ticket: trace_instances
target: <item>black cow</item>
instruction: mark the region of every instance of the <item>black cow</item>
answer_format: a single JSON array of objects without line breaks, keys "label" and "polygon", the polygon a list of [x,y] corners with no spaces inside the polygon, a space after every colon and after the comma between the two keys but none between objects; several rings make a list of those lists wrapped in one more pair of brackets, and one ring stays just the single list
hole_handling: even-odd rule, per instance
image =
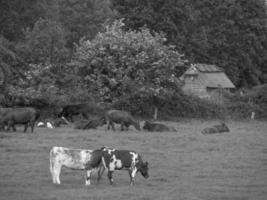
[{"label": "black cow", "polygon": [[60,117],[64,116],[68,120],[72,122],[73,122],[73,116],[77,115],[81,115],[85,118],[88,119],[90,115],[104,116],[104,109],[101,107],[93,103],[84,103],[80,104],[77,104],[67,105],[63,107],[61,112],[59,113],[58,117]]},{"label": "black cow", "polygon": [[[110,148],[104,147],[101,148],[101,149],[93,151],[91,159],[86,165],[86,170],[90,170],[96,168],[102,164],[108,171],[108,178],[110,182],[110,184],[113,184],[113,172],[116,170],[126,170],[129,172],[130,178],[130,185],[133,185],[134,181],[134,178],[137,172],[140,172],[144,178],[148,178],[149,176],[148,170],[149,170],[148,166],[148,162],[143,162],[143,161],[140,155],[134,151],[124,150],[118,150]],[[86,178],[90,180],[90,175]]]},{"label": "black cow", "polygon": [[5,108],[0,108],[0,130],[3,131],[5,130],[5,127],[7,124],[3,122],[1,122],[1,120],[6,113],[12,109],[13,108],[3,107]]},{"label": "black cow", "polygon": [[1,127],[4,127],[2,126],[7,125],[7,131],[9,131],[11,126],[13,129],[13,131],[16,131],[16,129],[15,125],[18,124],[23,124],[25,125],[24,132],[26,132],[29,124],[31,128],[31,132],[33,132],[35,122],[39,116],[39,114],[34,108],[28,107],[22,107],[20,108],[12,108],[3,115],[0,120]]},{"label": "black cow", "polygon": [[104,117],[103,118],[99,118],[88,120],[83,120],[75,123],[75,127],[73,128],[78,129],[95,129],[99,126],[101,126],[107,123],[106,122],[106,121]]},{"label": "black cow", "polygon": [[131,114],[125,111],[117,110],[111,110],[107,111],[107,112],[105,116],[108,124],[108,130],[110,129],[110,125],[114,131],[115,130],[114,123],[122,124],[121,125],[121,129],[123,132],[124,128],[125,127],[127,131],[130,125],[132,125],[139,131],[141,130],[139,122],[135,119],[134,118]]},{"label": "black cow", "polygon": [[153,132],[154,131],[158,132],[169,131],[177,131],[174,128],[166,126],[166,125],[159,123],[152,122],[146,121],[145,122],[143,128],[145,130]]},{"label": "black cow", "polygon": [[220,125],[214,125],[213,127],[209,127],[202,130],[201,133],[205,135],[206,134],[213,134],[217,133],[230,132],[230,130],[225,123],[221,123]]}]

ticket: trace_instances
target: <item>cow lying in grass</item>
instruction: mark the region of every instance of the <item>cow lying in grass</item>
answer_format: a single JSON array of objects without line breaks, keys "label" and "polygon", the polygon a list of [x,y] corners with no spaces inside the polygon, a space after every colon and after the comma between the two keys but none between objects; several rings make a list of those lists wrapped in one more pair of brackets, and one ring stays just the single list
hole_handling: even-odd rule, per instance
[{"label": "cow lying in grass", "polygon": [[[61,169],[63,166],[67,168],[78,170],[85,170],[86,162],[87,164],[90,160],[92,155],[93,150],[83,149],[73,149],[62,147],[53,147],[50,152],[50,170],[52,178],[53,183],[55,184],[59,184],[61,183],[60,178]],[[98,170],[98,176],[97,180],[99,180],[101,177],[105,169],[102,165],[98,165],[96,169]],[[87,172],[87,176],[85,183],[85,185],[90,185],[90,180],[88,177],[91,176],[91,170]]]},{"label": "cow lying in grass", "polygon": [[141,130],[139,122],[135,119],[134,118],[131,114],[125,111],[115,110],[108,110],[106,114],[106,120],[108,124],[108,130],[110,129],[110,125],[114,131],[115,130],[114,123],[121,124],[121,131],[125,130],[124,129],[128,130],[129,126],[132,125],[139,131]]},{"label": "cow lying in grass", "polygon": [[94,103],[90,102],[86,103],[74,104],[67,105],[63,107],[61,112],[59,113],[58,117],[60,117],[64,116],[68,120],[72,122],[74,122],[73,116],[82,115],[83,117],[84,118],[89,119],[89,116],[92,115],[104,115],[105,111],[102,107]]},{"label": "cow lying in grass", "polygon": [[103,118],[99,118],[88,120],[83,120],[75,123],[75,127],[73,128],[78,129],[95,129],[99,126],[101,126],[107,123],[106,122],[106,121],[104,117]]},{"label": "cow lying in grass", "polygon": [[145,122],[143,128],[143,129],[148,131],[153,132],[155,131],[156,132],[172,131],[176,131],[177,130],[172,127],[169,127],[163,124],[159,123],[152,122],[146,121]]},{"label": "cow lying in grass", "polygon": [[47,128],[51,128],[60,127],[62,124],[67,125],[70,123],[63,117],[59,118],[53,119],[47,119],[40,121],[37,123],[37,127]]},{"label": "cow lying in grass", "polygon": [[[134,181],[134,178],[137,172],[140,172],[144,178],[148,178],[149,177],[148,170],[148,162],[143,162],[143,161],[140,155],[134,151],[124,150],[120,150],[104,147],[101,148],[101,149],[93,151],[91,160],[87,163],[86,169],[89,171],[94,168],[96,168],[102,164],[108,171],[108,178],[110,182],[110,184],[113,184],[113,172],[116,170],[121,170],[123,169],[128,171],[130,176],[130,185],[133,185]],[[89,185],[90,181],[89,179],[88,183]]]},{"label": "cow lying in grass", "polygon": [[205,135],[206,134],[213,134],[217,133],[230,132],[230,130],[225,123],[221,123],[220,125],[214,125],[213,127],[209,127],[202,130],[201,133]]}]

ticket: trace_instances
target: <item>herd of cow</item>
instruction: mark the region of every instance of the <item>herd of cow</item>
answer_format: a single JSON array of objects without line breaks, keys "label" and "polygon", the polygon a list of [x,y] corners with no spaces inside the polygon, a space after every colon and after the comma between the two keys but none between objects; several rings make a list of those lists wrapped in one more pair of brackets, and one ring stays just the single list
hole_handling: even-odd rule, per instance
[{"label": "herd of cow", "polygon": [[[120,124],[121,128],[121,131],[128,130],[130,126],[134,126],[136,130],[141,131],[140,123],[129,112],[125,111],[110,109],[112,110],[106,110],[94,104],[77,104],[64,106],[61,111],[55,119],[51,121],[47,120],[37,121],[40,117],[40,112],[35,109],[30,107],[10,108],[0,108],[0,127],[1,131],[10,131],[11,127],[16,132],[16,125],[19,124],[24,125],[24,132],[26,132],[29,125],[31,129],[33,133],[35,124],[46,127],[49,123],[51,127],[58,127],[62,124],[75,123],[74,128],[79,129],[95,129],[99,126],[106,124],[108,130],[111,128],[115,130],[114,124]],[[141,155],[134,151],[124,150],[119,150],[107,147],[102,147],[99,149],[94,150],[84,149],[71,149],[63,147],[53,147],[50,152],[50,170],[52,178],[54,184],[60,184],[60,174],[62,166],[73,169],[86,170],[86,179],[85,184],[90,186],[90,183],[92,172],[96,170],[98,175],[97,180],[99,181],[106,169],[110,184],[113,184],[113,172],[116,170],[126,169],[129,173],[131,186],[137,172],[140,172],[145,178],[149,178],[148,169],[148,162],[143,162]],[[143,130],[154,132],[176,131],[176,129],[160,123],[145,121],[143,126]],[[212,127],[206,128],[201,131],[203,135],[217,133],[228,132],[230,131],[225,122]],[[79,115],[84,119],[77,122],[74,121],[73,117]]]},{"label": "herd of cow", "polygon": [[[47,127],[51,128],[58,127],[62,124],[74,123],[74,129],[95,129],[100,126],[107,124],[107,129],[115,130],[114,124],[120,124],[121,128],[121,131],[128,130],[130,126],[134,126],[136,130],[141,131],[140,122],[132,116],[129,112],[125,111],[110,109],[112,110],[107,110],[97,105],[90,103],[86,103],[82,104],[67,105],[62,108],[57,117],[52,120],[43,119],[38,122],[37,121],[41,116],[40,112],[33,108],[29,107],[7,108],[0,108],[0,130],[5,131],[10,131],[11,127],[16,132],[16,125],[20,124],[24,125],[24,132],[26,132],[29,125],[31,128],[31,132],[33,132],[35,124],[39,127]],[[145,121],[143,126],[143,130],[154,132],[172,131],[176,131],[175,127],[170,127],[162,123],[158,123],[149,121]],[[212,127],[203,129],[202,132],[204,134],[209,134],[216,133],[229,132],[229,129],[224,122],[219,125],[216,125]],[[74,122],[73,117],[78,115],[82,117],[83,119]]]}]

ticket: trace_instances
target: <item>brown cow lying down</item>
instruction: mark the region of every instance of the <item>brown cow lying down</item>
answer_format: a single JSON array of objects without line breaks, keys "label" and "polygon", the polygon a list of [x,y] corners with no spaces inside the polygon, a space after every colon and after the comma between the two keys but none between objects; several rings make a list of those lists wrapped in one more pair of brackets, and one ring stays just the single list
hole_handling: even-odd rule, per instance
[{"label": "brown cow lying down", "polygon": [[153,131],[156,132],[171,131],[176,131],[176,129],[172,127],[169,127],[163,124],[159,123],[152,122],[146,121],[145,122],[143,128],[145,130],[153,132]]},{"label": "brown cow lying down", "polygon": [[213,127],[209,127],[202,130],[201,133],[205,135],[206,134],[213,134],[217,133],[230,132],[230,130],[225,123],[221,123],[220,125],[214,125]]},{"label": "brown cow lying down", "polygon": [[105,124],[106,124],[106,122],[105,118],[97,118],[95,119],[87,120],[83,120],[76,123],[75,122],[75,127],[73,128],[78,129],[95,129],[99,126],[101,126]]},{"label": "brown cow lying down", "polygon": [[115,130],[114,123],[121,124],[121,131],[123,131],[125,127],[127,131],[130,125],[132,125],[139,131],[141,130],[140,125],[138,120],[134,119],[134,118],[130,113],[126,111],[116,110],[110,110],[106,113],[105,117],[108,124],[108,125],[107,129],[109,130],[111,125],[113,130]]},{"label": "brown cow lying down", "polygon": [[70,123],[63,117],[59,118],[53,119],[46,119],[42,121],[40,121],[37,123],[37,127],[47,128],[51,128],[60,127],[60,125],[65,124],[63,125],[67,125]]}]

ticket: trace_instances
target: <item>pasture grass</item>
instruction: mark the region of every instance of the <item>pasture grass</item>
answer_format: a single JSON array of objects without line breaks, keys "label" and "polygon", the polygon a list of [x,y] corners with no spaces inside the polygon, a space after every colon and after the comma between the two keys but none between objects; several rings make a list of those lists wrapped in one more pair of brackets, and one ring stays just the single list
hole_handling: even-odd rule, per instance
[{"label": "pasture grass", "polygon": [[[105,126],[95,130],[75,130],[70,127],[65,127],[54,129],[36,128],[34,134],[21,132],[23,129],[19,127],[17,132],[0,133],[0,199],[24,200],[78,200],[91,199],[102,200],[106,199],[131,200],[137,199],[142,200],[158,199],[163,200],[249,200],[267,200],[267,123],[263,121],[236,121],[227,123],[231,131],[230,133],[207,135],[202,135],[200,130],[217,123],[212,121],[188,120],[181,122],[165,122],[177,129],[177,132],[138,132],[132,128],[129,132],[116,131],[107,131]],[[52,146],[61,146],[73,148],[81,148],[96,149],[102,146],[108,146],[120,149],[135,150],[143,155],[144,160],[148,161],[150,165],[150,179],[145,179],[138,173],[133,187],[129,186],[129,178],[127,171],[115,171],[114,176],[115,185],[110,186],[105,173],[99,184],[94,179],[89,187],[84,186],[84,172],[66,169],[62,170],[61,179],[62,185],[53,185],[49,170],[49,151]]]}]

